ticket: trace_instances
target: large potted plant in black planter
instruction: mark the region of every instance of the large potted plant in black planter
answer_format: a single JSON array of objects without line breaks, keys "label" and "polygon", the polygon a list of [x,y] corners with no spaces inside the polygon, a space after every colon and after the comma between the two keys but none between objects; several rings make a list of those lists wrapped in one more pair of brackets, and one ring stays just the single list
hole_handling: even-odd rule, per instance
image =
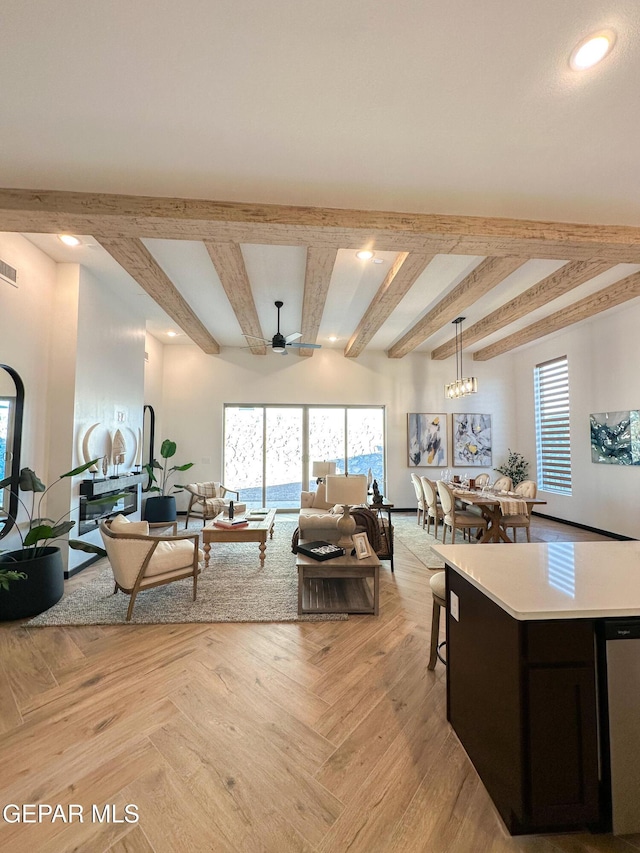
[{"label": "large potted plant in black planter", "polygon": [[[182,485],[170,485],[169,480],[177,472],[185,471],[193,467],[193,463],[186,463],[182,465],[174,465],[169,467],[168,462],[175,454],[177,449],[176,442],[165,439],[162,443],[160,453],[163,460],[162,465],[155,459],[144,467],[149,477],[151,485],[148,491],[160,494],[147,498],[144,511],[144,519],[150,523],[171,522],[176,521],[176,506],[174,493],[183,489]],[[155,471],[160,472],[157,478]]]},{"label": "large potted plant in black planter", "polygon": [[[55,520],[41,515],[42,502],[49,490],[30,468],[20,470],[19,491],[32,493],[30,506],[18,496],[19,503],[24,509],[28,518],[28,526],[19,525],[16,518],[12,517],[22,544],[22,548],[0,554],[0,621],[14,620],[36,615],[50,608],[62,597],[64,589],[64,574],[60,548],[53,543],[71,530],[76,522],[62,518]],[[106,557],[106,551],[91,543],[78,540],[68,540],[71,548]],[[56,482],[80,474],[100,460],[96,459],[62,475]],[[0,481],[0,489],[13,486],[12,477]]]}]

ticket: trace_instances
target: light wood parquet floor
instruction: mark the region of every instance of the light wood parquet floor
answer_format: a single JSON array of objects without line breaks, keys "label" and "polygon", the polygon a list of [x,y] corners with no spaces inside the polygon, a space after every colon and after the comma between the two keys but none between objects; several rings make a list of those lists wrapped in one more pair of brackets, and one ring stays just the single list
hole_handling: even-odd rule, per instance
[{"label": "light wood parquet floor", "polygon": [[[28,629],[18,624],[0,626],[0,805],[29,803],[82,806],[84,822],[8,823],[0,818],[0,850],[12,853],[101,853],[192,853],[196,851],[290,853],[376,853],[380,851],[574,853],[592,851],[631,853],[640,849],[640,838],[580,834],[511,838],[504,829],[485,790],[445,719],[445,670],[439,663],[434,673],[427,670],[431,608],[428,569],[398,543],[395,575],[383,563],[380,617],[350,617],[349,622],[127,626]],[[535,519],[534,537],[540,539],[601,538],[565,526]],[[112,804],[119,822],[92,822],[91,805]],[[126,804],[137,805],[139,823],[123,823]],[[86,573],[68,584],[84,583]]]}]

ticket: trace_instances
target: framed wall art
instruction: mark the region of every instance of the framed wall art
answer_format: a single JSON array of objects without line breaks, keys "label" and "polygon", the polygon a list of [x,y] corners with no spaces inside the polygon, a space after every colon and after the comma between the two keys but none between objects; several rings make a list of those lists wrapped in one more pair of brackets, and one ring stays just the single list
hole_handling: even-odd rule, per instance
[{"label": "framed wall art", "polygon": [[610,464],[633,466],[640,465],[640,410],[635,410],[590,414],[590,437],[592,462]]},{"label": "framed wall art", "polygon": [[491,415],[487,414],[465,413],[463,414],[453,414],[452,442],[453,450],[453,466],[466,467],[492,467],[492,438]]},{"label": "framed wall art", "polygon": [[442,467],[447,465],[448,452],[447,441],[447,423],[446,414],[408,413],[408,467]]}]

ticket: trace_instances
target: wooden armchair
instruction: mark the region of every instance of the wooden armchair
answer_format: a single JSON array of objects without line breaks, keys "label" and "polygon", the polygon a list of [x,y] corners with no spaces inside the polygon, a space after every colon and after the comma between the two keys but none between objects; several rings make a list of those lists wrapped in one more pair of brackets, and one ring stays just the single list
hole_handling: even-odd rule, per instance
[{"label": "wooden armchair", "polygon": [[213,518],[221,512],[228,510],[231,497],[227,500],[227,495],[233,496],[235,510],[239,513],[244,513],[247,505],[239,503],[239,491],[230,489],[219,482],[213,482],[194,483],[184,486],[185,490],[190,493],[190,499],[186,517],[185,530],[188,526],[190,517],[197,516],[202,517],[203,521]]},{"label": "wooden armchair", "polygon": [[125,620],[130,621],[138,592],[186,578],[193,577],[193,601],[197,594],[197,577],[199,573],[199,562],[205,558],[198,546],[199,537],[197,533],[168,536],[150,536],[147,522],[130,522],[123,516],[118,516],[110,521],[102,521],[99,528],[114,576],[115,584],[114,595],[120,590],[131,596]]}]

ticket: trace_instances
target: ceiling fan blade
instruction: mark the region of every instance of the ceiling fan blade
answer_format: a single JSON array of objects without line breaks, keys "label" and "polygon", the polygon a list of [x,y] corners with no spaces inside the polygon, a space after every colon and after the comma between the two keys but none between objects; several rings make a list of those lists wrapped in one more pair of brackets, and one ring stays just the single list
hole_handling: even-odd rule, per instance
[{"label": "ceiling fan blade", "polygon": [[321,348],[323,345],[309,343],[299,342],[294,342],[290,343],[287,343],[287,346],[298,348],[307,348],[314,349]]},{"label": "ceiling fan blade", "polygon": [[250,335],[243,333],[244,337],[253,339],[261,341],[265,343],[271,344],[271,340],[269,339],[265,339],[261,337]]},{"label": "ceiling fan blade", "polygon": [[285,341],[288,344],[302,337],[302,333],[299,332],[286,336]]}]

